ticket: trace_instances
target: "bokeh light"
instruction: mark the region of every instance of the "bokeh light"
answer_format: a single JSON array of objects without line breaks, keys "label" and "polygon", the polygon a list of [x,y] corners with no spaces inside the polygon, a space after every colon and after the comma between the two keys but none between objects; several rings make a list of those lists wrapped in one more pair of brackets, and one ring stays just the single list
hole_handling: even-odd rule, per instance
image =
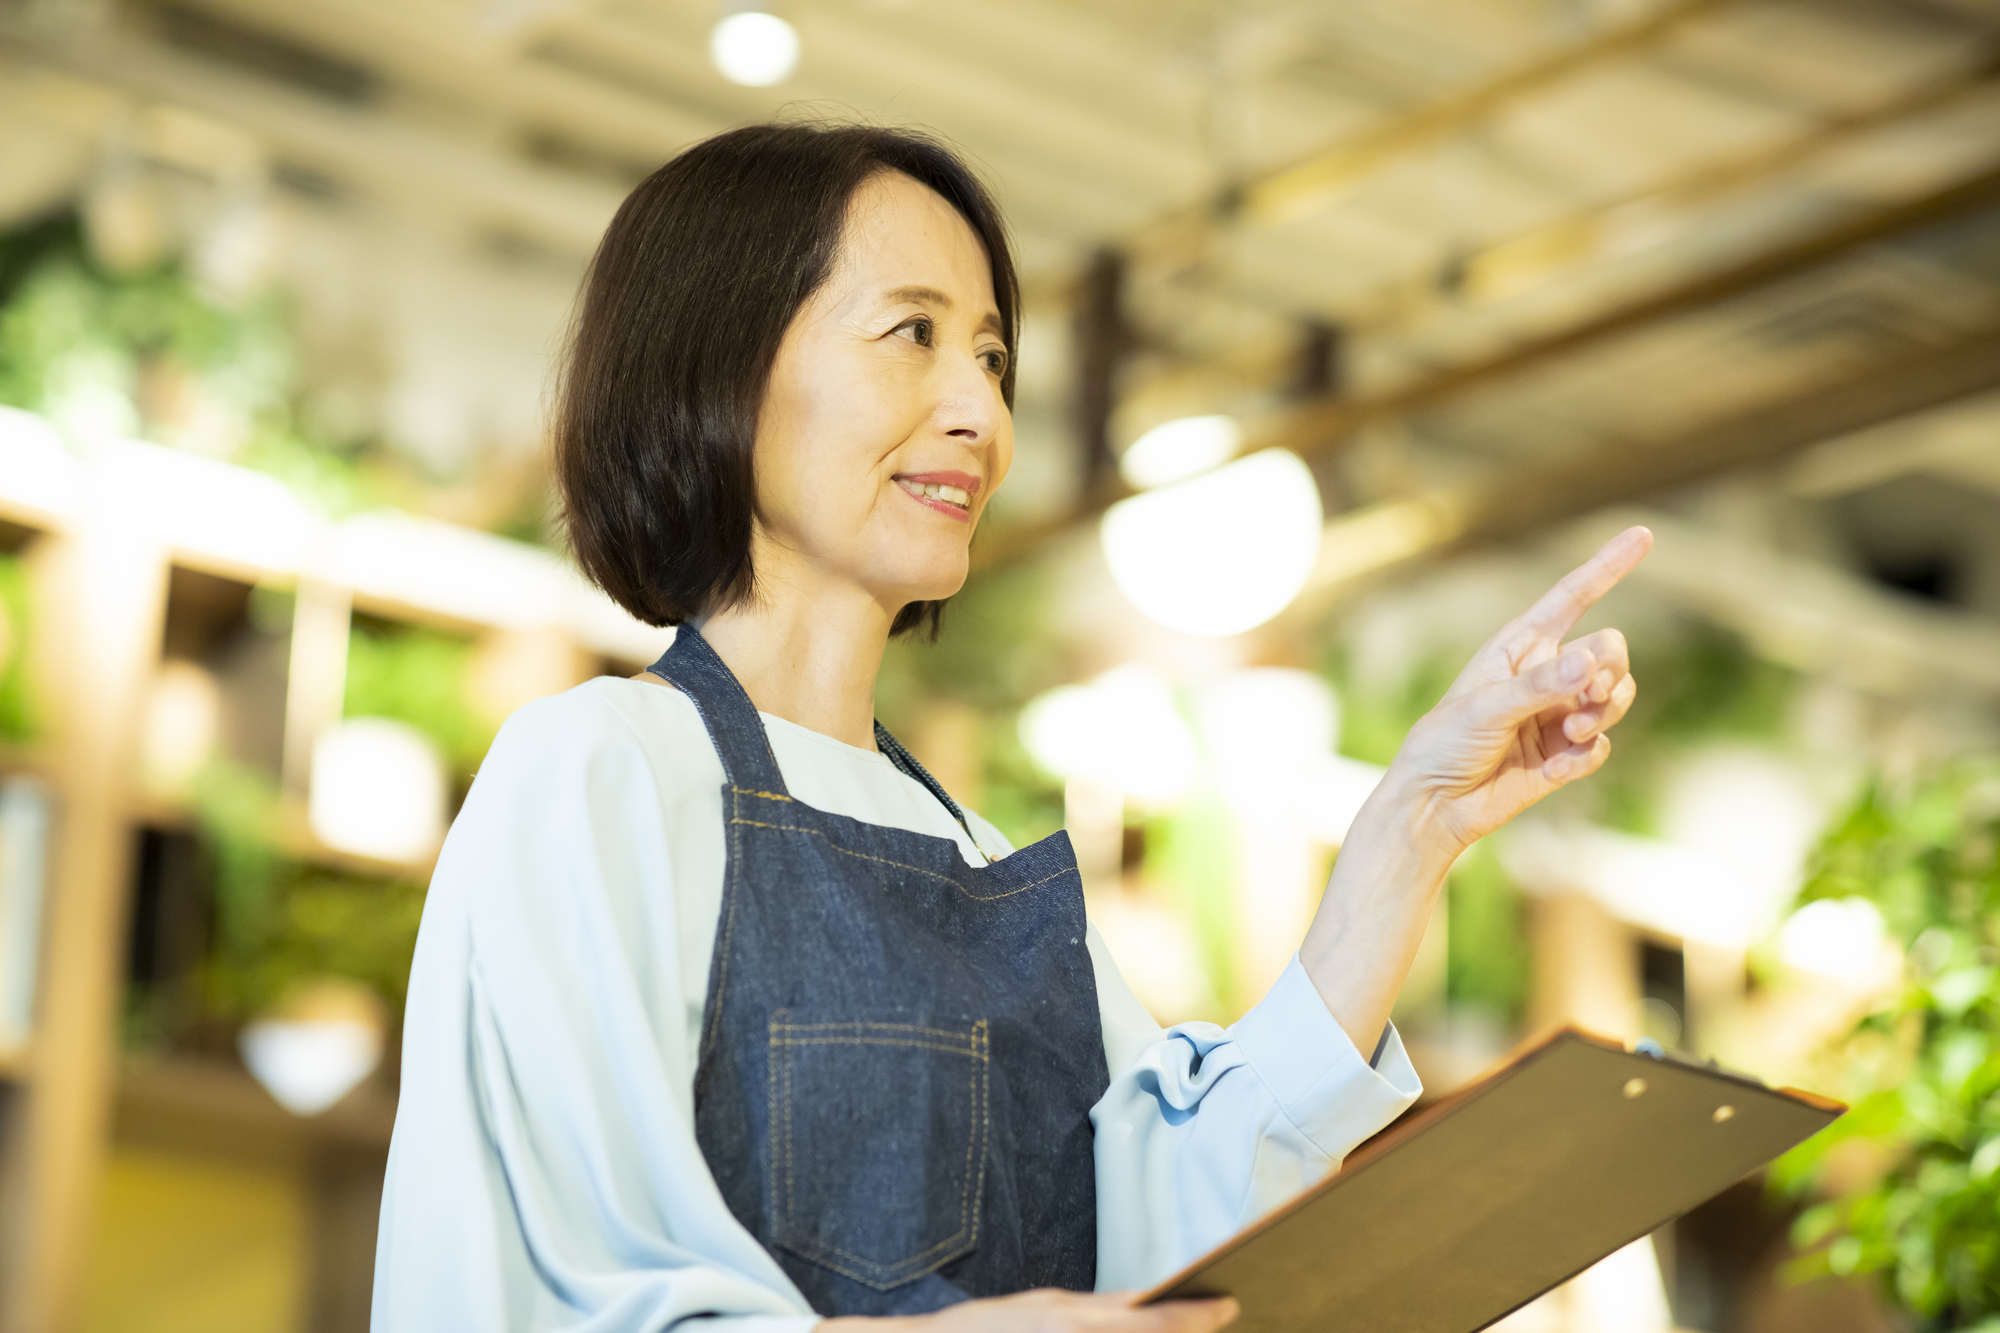
[{"label": "bokeh light", "polygon": [[1265,623],[1284,609],[1302,589],[1318,555],[1323,517],[1317,487],[1306,465],[1288,450],[1267,450],[1202,475],[1122,501],[1106,512],[1100,528],[1103,552],[1118,586],[1145,615],[1167,628],[1194,635],[1217,636],[1240,633]]},{"label": "bokeh light", "polygon": [[799,36],[791,24],[770,13],[748,11],[731,14],[717,23],[710,37],[709,51],[716,68],[733,83],[751,87],[770,87],[784,82],[796,67],[800,52]]}]

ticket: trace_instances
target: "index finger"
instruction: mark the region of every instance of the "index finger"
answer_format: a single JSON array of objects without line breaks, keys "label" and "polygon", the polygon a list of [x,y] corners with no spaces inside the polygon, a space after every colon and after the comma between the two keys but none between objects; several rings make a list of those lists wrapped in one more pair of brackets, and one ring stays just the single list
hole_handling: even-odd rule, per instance
[{"label": "index finger", "polygon": [[1568,573],[1524,613],[1517,623],[1556,640],[1560,640],[1592,606],[1649,552],[1654,538],[1650,530],[1640,525],[1628,528],[1603,545],[1587,562]]}]

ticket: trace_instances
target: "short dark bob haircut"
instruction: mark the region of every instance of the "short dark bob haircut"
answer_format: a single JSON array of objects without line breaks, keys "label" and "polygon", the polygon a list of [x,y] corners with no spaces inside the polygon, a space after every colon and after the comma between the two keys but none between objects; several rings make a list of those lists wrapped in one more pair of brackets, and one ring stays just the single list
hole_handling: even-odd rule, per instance
[{"label": "short dark bob haircut", "polygon": [[[990,193],[952,150],[922,132],[861,125],[770,124],[726,132],[691,147],[653,173],[624,201],[594,253],[574,319],[554,412],[553,459],[569,541],[582,571],[642,623],[665,627],[739,603],[755,591],[750,549],[755,495],[751,452],[760,407],[782,335],[834,266],[854,191],[879,172],[900,171],[936,191],[963,216],[987,250],[1008,358],[1001,392],[1011,408],[1018,323],[1018,285],[1003,221]],[[908,603],[892,622],[895,635],[925,624],[935,638],[943,601]]]}]

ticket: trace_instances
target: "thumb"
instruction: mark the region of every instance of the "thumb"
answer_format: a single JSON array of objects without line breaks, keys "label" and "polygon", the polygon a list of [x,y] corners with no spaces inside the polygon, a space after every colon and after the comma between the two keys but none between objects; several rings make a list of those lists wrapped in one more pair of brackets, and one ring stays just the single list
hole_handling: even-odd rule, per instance
[{"label": "thumb", "polygon": [[1574,701],[1584,690],[1595,665],[1593,656],[1587,648],[1575,645],[1507,682],[1499,702],[1496,719],[1511,726],[1557,706]]}]

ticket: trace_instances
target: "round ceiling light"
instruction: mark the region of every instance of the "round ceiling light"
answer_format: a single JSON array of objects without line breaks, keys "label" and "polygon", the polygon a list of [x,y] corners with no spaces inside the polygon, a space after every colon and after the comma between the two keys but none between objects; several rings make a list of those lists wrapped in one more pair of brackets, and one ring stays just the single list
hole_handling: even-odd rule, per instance
[{"label": "round ceiling light", "polygon": [[1172,484],[1216,467],[1233,456],[1241,444],[1242,432],[1235,419],[1224,414],[1176,418],[1147,430],[1125,450],[1119,459],[1120,474],[1129,485],[1140,490]]},{"label": "round ceiling light", "polygon": [[772,14],[751,11],[732,14],[721,20],[711,32],[710,56],[717,69],[732,82],[742,86],[767,87],[782,83],[795,69],[801,49],[798,34],[791,24]]},{"label": "round ceiling light", "polygon": [[1124,500],[1106,512],[1099,532],[1107,562],[1118,587],[1147,616],[1167,628],[1194,635],[1223,636],[1250,630],[1280,613],[1303,588],[1319,555],[1323,517],[1317,486],[1304,462],[1288,451],[1272,448],[1174,485]]}]

